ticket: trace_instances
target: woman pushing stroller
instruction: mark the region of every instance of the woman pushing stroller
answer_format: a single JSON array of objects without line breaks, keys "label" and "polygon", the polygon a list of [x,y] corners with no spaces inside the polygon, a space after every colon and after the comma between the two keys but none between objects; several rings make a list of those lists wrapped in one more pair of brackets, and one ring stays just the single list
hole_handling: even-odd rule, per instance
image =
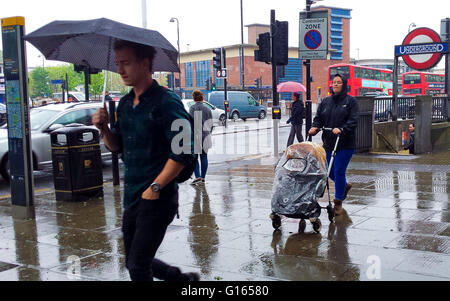
[{"label": "woman pushing stroller", "polygon": [[358,114],[358,105],[355,98],[347,94],[347,80],[342,76],[338,74],[334,76],[332,84],[332,95],[324,99],[319,106],[311,128],[308,133],[313,136],[316,135],[321,128],[332,128],[332,131],[324,131],[322,134],[323,146],[326,151],[328,165],[330,164],[331,156],[338,135],[340,135],[340,139],[338,144],[334,161],[329,177],[335,182],[335,196],[334,200],[335,208],[335,214],[338,215],[342,213],[342,202],[346,197],[352,186],[346,180],[346,170],[354,153],[355,145],[355,131],[357,126]]}]

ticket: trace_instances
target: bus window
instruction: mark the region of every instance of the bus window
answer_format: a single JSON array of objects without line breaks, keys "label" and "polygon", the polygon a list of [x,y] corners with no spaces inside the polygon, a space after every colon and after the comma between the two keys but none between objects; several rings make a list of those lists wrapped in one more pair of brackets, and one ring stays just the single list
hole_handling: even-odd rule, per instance
[{"label": "bus window", "polygon": [[349,67],[347,66],[342,66],[340,67],[334,67],[330,68],[329,75],[329,79],[332,80],[336,74],[338,74],[347,78],[348,79],[350,74]]},{"label": "bus window", "polygon": [[364,68],[361,68],[361,75],[363,79],[368,79],[368,70]]},{"label": "bus window", "polygon": [[374,70],[370,69],[368,71],[369,79],[375,79]]},{"label": "bus window", "polygon": [[417,89],[404,89],[404,94],[407,95],[413,95],[418,94],[418,95],[422,94],[421,89],[419,88]]},{"label": "bus window", "polygon": [[381,80],[381,72],[378,70],[376,70],[375,73],[375,79],[377,80]]},{"label": "bus window", "polygon": [[387,73],[386,76],[386,81],[392,81],[392,74],[391,73]]},{"label": "bus window", "polygon": [[403,83],[406,84],[417,84],[421,83],[421,81],[420,74],[405,74]]},{"label": "bus window", "polygon": [[354,67],[354,77],[356,78],[360,78],[360,68],[356,67]]}]

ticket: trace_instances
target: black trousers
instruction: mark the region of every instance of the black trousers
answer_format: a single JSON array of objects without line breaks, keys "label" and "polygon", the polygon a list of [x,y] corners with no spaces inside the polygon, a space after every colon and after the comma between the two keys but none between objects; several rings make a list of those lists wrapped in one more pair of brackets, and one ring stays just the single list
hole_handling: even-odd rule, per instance
[{"label": "black trousers", "polygon": [[304,141],[302,134],[302,124],[298,124],[300,125],[291,125],[291,128],[287,144],[287,148],[288,147],[293,144],[295,136],[296,136],[299,143]]},{"label": "black trousers", "polygon": [[122,227],[124,244],[125,246],[126,265],[132,281],[153,281],[153,276],[159,279],[171,281],[184,281],[183,275],[180,269],[169,265],[155,258],[155,255],[164,238],[168,225],[172,222],[177,212],[178,206],[178,193],[177,191],[169,195],[162,196],[157,200],[151,200],[141,199],[131,207],[124,211]]}]

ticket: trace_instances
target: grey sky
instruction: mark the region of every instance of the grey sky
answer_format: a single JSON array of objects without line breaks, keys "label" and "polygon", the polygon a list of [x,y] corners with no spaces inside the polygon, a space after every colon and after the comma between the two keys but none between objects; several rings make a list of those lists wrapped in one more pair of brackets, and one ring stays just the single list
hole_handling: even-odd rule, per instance
[{"label": "grey sky", "polygon": [[[351,57],[363,59],[372,58],[393,58],[394,46],[401,44],[408,31],[409,25],[413,22],[419,27],[429,27],[440,33],[440,20],[450,16],[450,1],[446,0],[379,0],[375,1],[359,0],[324,0],[313,6],[322,5],[347,8],[352,9],[350,48]],[[168,21],[173,17],[178,18],[180,23],[180,46],[182,52],[186,51],[189,43],[189,51],[241,43],[240,0],[219,1],[215,0],[147,0],[147,27],[160,32],[176,47],[177,43],[177,25]],[[26,32],[29,33],[54,20],[82,20],[104,17],[135,26],[142,26],[141,0],[81,0],[73,1],[51,0],[18,0],[12,1],[0,0],[1,5],[0,18],[15,16],[25,16]],[[299,12],[305,9],[305,0],[243,0],[244,25],[255,23],[270,24],[270,10],[275,8],[277,20],[289,22],[289,46],[298,46]],[[38,57],[39,51],[27,43],[28,57],[28,66],[42,65],[42,59]],[[56,62],[45,61],[45,65],[56,65]],[[244,41],[247,40],[246,28],[244,28]]]}]

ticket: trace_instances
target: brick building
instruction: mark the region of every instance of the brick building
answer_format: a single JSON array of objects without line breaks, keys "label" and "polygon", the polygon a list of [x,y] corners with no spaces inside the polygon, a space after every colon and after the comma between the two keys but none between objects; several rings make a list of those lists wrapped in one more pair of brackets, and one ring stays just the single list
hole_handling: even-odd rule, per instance
[{"label": "brick building", "polygon": [[[241,73],[244,71],[244,89],[251,91],[256,89],[255,81],[258,77],[262,79],[262,86],[269,90],[272,83],[272,72],[271,65],[261,62],[254,62],[254,50],[258,49],[256,42],[259,33],[270,32],[270,26],[262,24],[251,24],[246,26],[248,31],[248,40],[244,47],[244,70],[241,71],[240,56],[240,44],[225,46],[218,45],[213,48],[187,52],[181,53],[181,86],[186,98],[191,98],[192,91],[200,90],[206,94],[206,81],[210,78],[216,85],[217,89],[223,89],[223,79],[216,78],[213,66],[213,49],[219,47],[224,47],[226,51],[226,64],[228,71],[227,85],[230,90],[242,89]],[[319,10],[328,10],[329,34],[329,52],[327,60],[311,60],[311,74],[314,80],[311,85],[311,94],[313,102],[317,101],[317,92],[320,87],[322,97],[327,96],[327,72],[328,66],[338,63],[350,63],[350,9],[319,6],[312,8],[312,11]],[[304,68],[298,57],[298,47],[289,47],[288,64],[285,68],[284,76],[279,76],[279,82],[294,81],[306,83]],[[282,93],[280,99],[290,99],[290,93]],[[291,29],[299,26],[295,24],[290,24]],[[170,87],[172,81],[170,75],[168,81]],[[174,73],[175,79],[178,80],[178,73]]]}]

